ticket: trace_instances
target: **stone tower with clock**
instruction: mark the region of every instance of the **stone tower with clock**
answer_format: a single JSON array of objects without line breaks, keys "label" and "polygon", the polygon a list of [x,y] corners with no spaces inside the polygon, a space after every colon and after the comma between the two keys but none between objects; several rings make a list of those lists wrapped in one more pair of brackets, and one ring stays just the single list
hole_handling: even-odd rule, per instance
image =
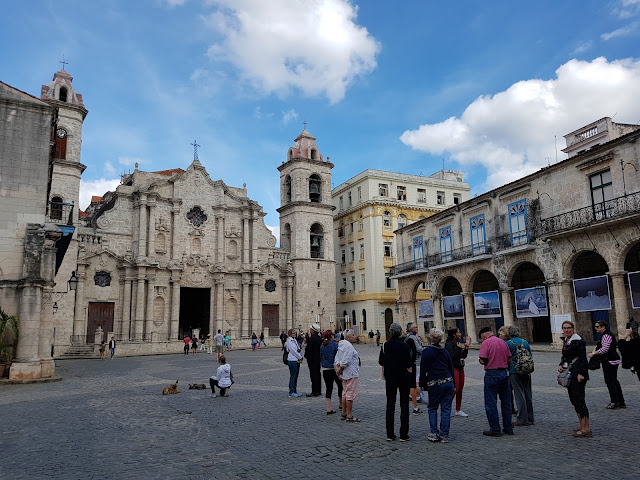
[{"label": "stone tower with clock", "polygon": [[[58,254],[55,281],[57,285],[65,285],[75,270],[79,247],[77,237],[76,227],[78,223],[79,205],[79,192],[81,176],[86,167],[81,161],[82,126],[88,112],[84,106],[82,95],[76,91],[72,83],[73,77],[63,69],[54,73],[52,81],[41,87],[41,99],[57,108],[57,117],[55,121],[52,155],[50,161],[50,183],[47,195],[46,215],[48,220],[58,225],[64,236],[57,242]],[[56,302],[58,307],[73,309],[75,301],[75,292],[71,292]],[[57,333],[64,335],[72,335],[61,325],[56,325]],[[54,316],[54,323],[62,320]]]},{"label": "stone tower with clock", "polygon": [[286,161],[278,168],[280,176],[281,206],[278,210],[280,217],[280,248],[288,253],[295,275],[293,306],[293,327],[301,326],[305,330],[310,323],[319,323],[322,329],[332,328],[335,315],[336,298],[335,279],[335,264],[333,242],[333,206],[331,200],[331,172],[333,165],[329,161],[325,161],[316,144],[316,140],[305,128],[297,137],[293,146],[288,149]]}]

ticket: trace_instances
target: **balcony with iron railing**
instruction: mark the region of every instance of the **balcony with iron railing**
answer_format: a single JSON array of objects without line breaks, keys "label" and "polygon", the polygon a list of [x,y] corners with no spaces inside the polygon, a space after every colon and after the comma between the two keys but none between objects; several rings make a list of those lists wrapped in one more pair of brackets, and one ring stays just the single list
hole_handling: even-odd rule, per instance
[{"label": "balcony with iron railing", "polygon": [[46,223],[52,223],[58,225],[63,225],[74,226],[73,217],[74,203],[53,202],[49,201],[47,205],[47,210],[45,218]]},{"label": "balcony with iron railing", "polygon": [[551,235],[565,233],[568,231],[623,218],[640,213],[640,191],[627,195],[606,201],[601,203],[597,203],[584,207],[547,218],[541,218],[539,224],[539,235]]}]

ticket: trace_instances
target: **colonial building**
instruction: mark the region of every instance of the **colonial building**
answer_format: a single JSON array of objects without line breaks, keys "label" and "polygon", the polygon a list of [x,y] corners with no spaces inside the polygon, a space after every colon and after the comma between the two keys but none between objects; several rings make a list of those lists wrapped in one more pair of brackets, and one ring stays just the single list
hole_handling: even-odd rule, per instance
[{"label": "colonial building", "polygon": [[[337,316],[344,325],[353,326],[362,333],[370,329],[384,331],[394,321],[395,307],[398,294],[396,280],[392,279],[390,269],[396,265],[396,238],[393,230],[412,224],[444,209],[468,200],[470,189],[462,172],[442,170],[427,177],[367,169],[333,189],[332,196],[335,213],[333,219],[336,268]],[[418,299],[430,298],[427,290],[419,289],[416,294]]]},{"label": "colonial building", "polygon": [[281,331],[317,321],[327,327],[335,309],[335,285],[330,191],[332,163],[324,161],[312,135],[304,129],[280,166],[282,248],[276,248],[276,238],[265,225],[263,208],[248,197],[246,185],[238,189],[211,178],[194,150],[194,161],[187,167],[146,173],[138,168],[124,177],[116,190],[94,198],[86,213],[77,210],[80,176],[85,167],[80,160],[82,124],[87,113],[81,95],[73,88],[71,76],[63,69],[42,89],[40,100],[0,82],[2,176],[0,238],[0,306],[8,313],[20,316],[20,332],[16,358],[11,371],[14,378],[46,377],[55,374],[53,357],[75,353],[94,354],[96,342],[116,337],[120,355],[180,352],[183,335],[229,332],[233,339],[249,339],[253,333],[277,337]]},{"label": "colonial building", "polygon": [[[477,342],[476,332],[483,326],[520,325],[524,337],[534,342],[552,343],[558,341],[561,322],[567,319],[575,321],[577,332],[589,341],[595,339],[593,325],[596,320],[607,320],[616,334],[625,328],[629,317],[640,304],[640,260],[640,126],[613,123],[608,117],[565,135],[569,158],[508,184],[397,230],[399,263],[393,269],[393,277],[398,280],[400,294],[399,307],[402,320],[412,321],[418,317],[420,287],[426,282],[433,295],[433,320],[437,326],[459,326]],[[424,246],[424,258],[419,259],[415,252],[417,243]]]}]

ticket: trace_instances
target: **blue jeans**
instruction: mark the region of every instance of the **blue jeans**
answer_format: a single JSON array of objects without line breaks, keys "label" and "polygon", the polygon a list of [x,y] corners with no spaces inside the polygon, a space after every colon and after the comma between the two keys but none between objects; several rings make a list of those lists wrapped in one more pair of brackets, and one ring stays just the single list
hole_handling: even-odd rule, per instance
[{"label": "blue jeans", "polygon": [[299,372],[299,363],[296,361],[288,361],[289,371],[290,371],[289,390],[289,394],[297,393],[297,383]]},{"label": "blue jeans", "polygon": [[[430,428],[430,433],[446,436],[449,434],[451,414],[451,405],[453,398],[455,387],[453,382],[449,382],[442,384],[427,388],[428,394],[428,412]],[[441,411],[440,428],[438,431],[437,411],[439,406]]]},{"label": "blue jeans", "polygon": [[499,417],[497,406],[497,398],[500,397],[503,425],[503,431],[508,432],[513,431],[512,420],[512,412],[510,386],[508,374],[506,370],[486,370],[484,378],[484,397],[485,409],[491,431],[497,433],[501,433]]}]

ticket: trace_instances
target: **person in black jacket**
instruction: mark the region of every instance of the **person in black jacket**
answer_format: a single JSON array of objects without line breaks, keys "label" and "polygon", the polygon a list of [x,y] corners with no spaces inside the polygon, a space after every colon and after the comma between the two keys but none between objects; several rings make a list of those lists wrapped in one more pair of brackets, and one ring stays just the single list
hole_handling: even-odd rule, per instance
[{"label": "person in black jacket", "polygon": [[601,359],[601,364],[603,371],[604,379],[610,395],[610,403],[605,407],[609,409],[626,408],[622,390],[617,377],[618,366],[621,362],[620,357],[616,350],[616,338],[608,328],[608,324],[603,321],[597,321],[594,326],[597,333],[601,335],[596,347],[589,355],[590,358],[596,356]]},{"label": "person in black jacket", "polygon": [[586,354],[586,343],[575,331],[574,323],[566,320],[562,325],[562,329],[565,336],[560,338],[563,339],[562,356],[558,371],[561,372],[568,367],[571,376],[568,390],[569,398],[577,414],[580,424],[579,428],[574,430],[574,436],[579,437],[592,437],[589,421],[589,413],[585,399],[585,390],[586,384],[589,378],[588,369],[588,362]]},{"label": "person in black jacket", "polygon": [[623,337],[621,337],[618,343],[618,348],[622,356],[622,369],[630,369],[632,373],[638,375],[640,381],[640,337],[634,327],[635,322],[632,316]]},{"label": "person in black jacket", "polygon": [[320,349],[322,344],[322,340],[319,334],[321,330],[320,326],[316,324],[312,324],[310,327],[310,335],[307,341],[304,356],[307,360],[310,375],[311,385],[311,393],[306,395],[308,397],[316,397],[321,395],[321,382],[320,363],[321,365]]},{"label": "person in black jacket", "polygon": [[447,333],[447,340],[445,344],[445,349],[449,352],[454,368],[455,398],[456,402],[455,409],[455,416],[468,417],[466,413],[461,410],[462,392],[463,392],[465,376],[464,372],[465,360],[468,354],[470,343],[470,337],[467,335],[466,342],[462,342],[462,335],[459,329],[454,327],[449,329]]},{"label": "person in black jacket", "polygon": [[382,367],[382,373],[386,388],[386,425],[387,441],[395,440],[394,423],[396,394],[399,390],[400,400],[401,419],[400,432],[400,441],[409,441],[409,392],[411,381],[415,382],[415,374],[411,374],[413,364],[410,353],[410,348],[405,342],[401,341],[402,327],[397,323],[392,323],[389,328],[391,338],[384,343],[380,351],[379,363]]}]

